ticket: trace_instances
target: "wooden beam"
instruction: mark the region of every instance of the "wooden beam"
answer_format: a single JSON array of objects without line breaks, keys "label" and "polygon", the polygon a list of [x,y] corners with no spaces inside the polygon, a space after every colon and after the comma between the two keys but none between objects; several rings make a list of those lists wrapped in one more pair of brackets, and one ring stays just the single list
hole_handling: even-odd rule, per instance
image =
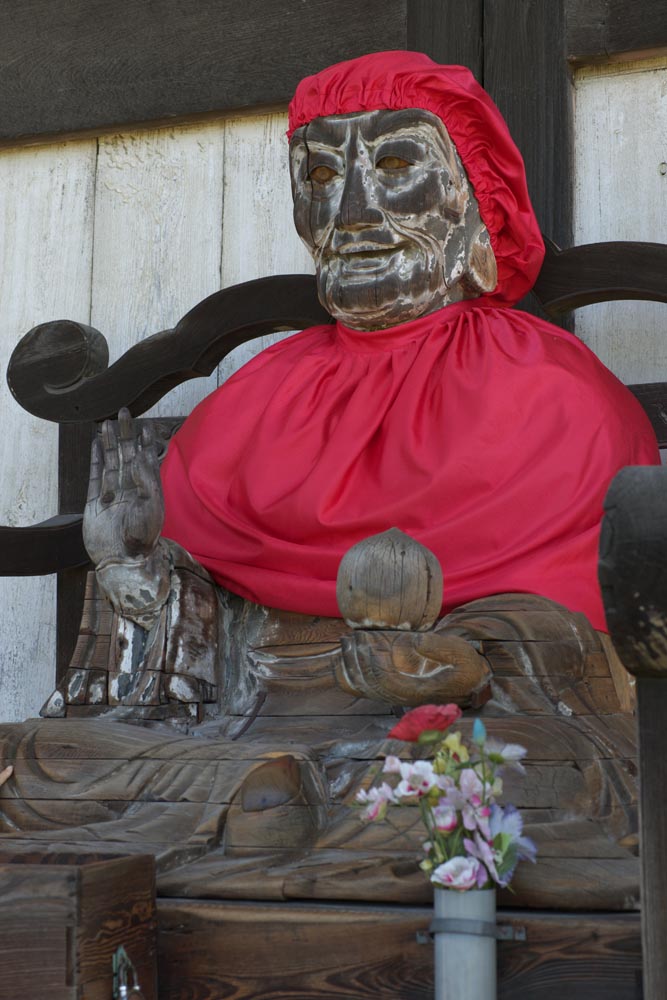
[{"label": "wooden beam", "polygon": [[589,61],[625,53],[651,51],[667,47],[667,6],[663,0],[583,0],[566,0],[567,46],[568,57],[577,61]]},{"label": "wooden beam", "polygon": [[0,143],[15,143],[58,134],[107,129],[134,123],[165,121],[287,103],[299,79],[330,64],[371,51],[406,48],[406,0],[307,0],[255,0],[251,5],[229,0],[115,0],[68,0],[67,4],[46,0],[27,0],[20,4],[0,5]]},{"label": "wooden beam", "polygon": [[410,0],[407,12],[407,45],[409,49],[423,52],[439,63],[464,65],[472,71],[479,82],[483,84],[483,14],[484,0],[467,0],[463,4],[458,0]]},{"label": "wooden beam", "polygon": [[667,735],[665,727],[667,706],[667,468],[628,467],[622,470],[613,480],[605,500],[605,516],[601,533],[599,574],[609,632],[623,664],[635,676],[638,702],[642,935],[645,1000],[663,1000],[667,978],[667,951],[664,945],[667,934],[667,859],[665,855],[665,838],[667,834],[667,807],[664,790],[667,779]]},{"label": "wooden beam", "polygon": [[497,104],[524,159],[531,198],[542,231],[559,246],[570,246],[572,242],[572,134],[571,83],[566,61],[563,0],[485,0],[484,23],[485,88]]}]

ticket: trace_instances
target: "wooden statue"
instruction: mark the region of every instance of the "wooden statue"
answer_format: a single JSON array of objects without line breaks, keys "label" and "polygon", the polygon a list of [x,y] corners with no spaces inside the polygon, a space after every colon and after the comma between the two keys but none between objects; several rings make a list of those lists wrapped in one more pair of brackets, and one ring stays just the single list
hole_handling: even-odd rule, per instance
[{"label": "wooden statue", "polygon": [[[428,898],[429,886],[415,867],[420,834],[408,812],[400,838],[389,827],[365,826],[350,805],[359,786],[375,780],[383,754],[399,750],[385,735],[403,706],[452,701],[484,717],[493,736],[528,746],[528,780],[515,786],[508,775],[507,798],[525,809],[528,833],[538,841],[539,866],[517,876],[515,904],[597,908],[631,908],[637,901],[634,693],[607,639],[584,615],[548,598],[531,582],[482,592],[453,606],[447,602],[450,569],[445,552],[439,556],[379,514],[377,528],[348,550],[338,572],[336,597],[341,617],[298,608],[239,596],[180,545],[163,536],[164,505],[154,435],[122,410],[117,421],[106,421],[94,443],[83,536],[93,564],[80,640],[70,671],[44,707],[45,721],[0,727],[0,763],[16,769],[0,793],[0,830],[22,842],[66,842],[156,853],[164,890],[194,897],[356,899],[415,902]],[[477,299],[484,324],[492,311],[484,299],[513,283],[517,298],[535,277],[509,277],[508,252],[484,208],[490,197],[438,113],[416,104],[347,107],[342,97],[340,110],[300,122],[295,110],[291,162],[297,230],[314,254],[320,301],[349,333],[371,337],[433,315],[435,322]],[[637,413],[621,394],[619,421],[637,424],[632,445],[611,462],[651,462],[655,450]],[[563,524],[561,549],[550,539],[549,562],[576,577],[580,565]],[[455,350],[480,349],[480,407],[492,376],[487,349],[472,329]],[[168,534],[180,539],[171,465],[165,471]],[[528,316],[495,348],[499,365],[529,329]],[[480,488],[475,468],[469,506],[482,508],[495,483]],[[509,510],[521,505],[522,481],[502,484]],[[512,438],[511,407],[496,406],[489,443],[503,419]],[[529,500],[516,517],[516,531],[541,516]],[[479,457],[479,439],[459,467],[464,483]],[[435,509],[416,518],[428,537],[428,519],[447,521],[447,510]],[[614,470],[596,470],[599,504]],[[594,547],[602,509],[586,528],[586,545]],[[521,354],[523,376],[527,393],[536,375]],[[288,532],[309,515],[298,500]],[[492,524],[500,552],[509,526]],[[530,565],[531,545],[524,542],[516,561]],[[585,351],[560,333],[578,359]],[[511,439],[506,447],[520,452],[525,443]],[[542,461],[536,451],[524,467]]]}]

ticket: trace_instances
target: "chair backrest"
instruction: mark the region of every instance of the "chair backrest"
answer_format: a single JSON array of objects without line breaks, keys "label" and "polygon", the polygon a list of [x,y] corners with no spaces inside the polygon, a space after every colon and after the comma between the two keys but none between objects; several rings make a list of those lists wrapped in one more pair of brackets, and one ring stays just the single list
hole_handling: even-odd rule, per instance
[{"label": "chair backrest", "polygon": [[[570,310],[594,303],[617,300],[638,300],[667,302],[667,245],[636,242],[615,242],[592,244],[561,250],[545,238],[546,252],[545,260],[533,292],[548,315],[556,317]],[[667,447],[667,381],[628,386],[644,408],[651,422],[661,448]]]}]

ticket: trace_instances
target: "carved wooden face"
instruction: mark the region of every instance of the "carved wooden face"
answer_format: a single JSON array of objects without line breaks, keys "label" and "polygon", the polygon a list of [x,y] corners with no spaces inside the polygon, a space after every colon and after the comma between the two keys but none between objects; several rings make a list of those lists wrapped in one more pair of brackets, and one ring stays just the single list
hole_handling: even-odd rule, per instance
[{"label": "carved wooden face", "polygon": [[318,118],[294,132],[289,150],[296,229],[315,259],[320,301],[332,315],[354,329],[367,330],[382,328],[423,316],[449,303],[494,289],[496,281],[495,258],[465,171],[440,118],[420,109],[384,110]]}]

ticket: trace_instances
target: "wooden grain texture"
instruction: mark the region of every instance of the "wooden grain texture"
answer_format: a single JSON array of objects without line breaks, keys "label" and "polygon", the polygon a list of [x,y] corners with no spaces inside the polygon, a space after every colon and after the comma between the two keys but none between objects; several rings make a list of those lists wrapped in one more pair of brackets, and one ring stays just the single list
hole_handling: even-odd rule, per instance
[{"label": "wooden grain texture", "polygon": [[439,63],[467,66],[479,82],[483,84],[483,0],[468,0],[463,4],[455,0],[409,0],[407,7],[407,49],[423,52]]},{"label": "wooden grain texture", "polygon": [[78,946],[80,957],[77,970],[85,1000],[108,1000],[110,959],[119,947],[123,946],[135,967],[144,1000],[157,1000],[155,870],[154,859],[148,855],[81,865],[78,872],[79,885]]},{"label": "wooden grain texture", "polygon": [[612,483],[605,501],[605,517],[601,536],[599,573],[609,630],[619,654],[637,681],[640,784],[640,856],[642,860],[642,931],[646,1000],[657,1000],[663,995],[667,972],[667,955],[663,945],[667,932],[667,864],[665,858],[665,832],[667,828],[667,812],[662,791],[667,780],[667,751],[664,722],[667,705],[667,574],[665,567],[667,544],[667,523],[664,500],[667,490],[667,468],[629,468],[621,471]]},{"label": "wooden grain texture", "polygon": [[109,1000],[112,987],[112,957],[118,946],[123,945],[137,969],[145,1000],[157,1000],[156,976],[154,863],[151,857],[119,858],[57,856],[37,853],[3,858],[0,867],[0,888],[3,904],[0,914],[0,999],[11,1000],[18,996],[31,1000]]},{"label": "wooden grain texture", "polygon": [[231,0],[157,0],[149,5],[123,0],[111,6],[103,0],[71,0],[63,7],[46,0],[30,0],[19,7],[5,5],[0,12],[0,35],[3,39],[3,59],[0,71],[0,141],[19,141],[49,134],[177,118],[288,102],[299,79],[329,64],[373,50],[406,48],[406,0],[339,0],[335,5],[326,0],[286,0],[277,5],[270,0],[256,0],[250,7]]},{"label": "wooden grain texture", "polygon": [[[226,287],[270,274],[303,273],[314,274],[314,264],[308,251],[297,236],[292,219],[292,201],[288,168],[287,114],[268,115],[261,120],[248,118],[227,122],[225,127],[224,190],[222,233],[221,286]],[[239,367],[266,347],[283,338],[285,334],[274,333],[263,336],[256,341],[239,346],[219,365],[218,380],[221,384]]]},{"label": "wooden grain texture", "polygon": [[[122,355],[127,349],[156,331],[172,328],[193,305],[220,287],[220,276],[224,127],[215,124],[204,128],[157,131],[125,134],[100,140],[96,175],[91,324],[107,336],[112,360]],[[193,381],[169,396],[155,411],[164,414],[186,413],[216,386],[215,377]]]},{"label": "wooden grain texture", "polygon": [[[380,996],[385,1000],[430,1000],[433,994],[432,946],[417,944],[416,933],[427,929],[431,918],[431,908],[292,904],[212,903],[160,900],[158,904],[160,989],[161,1000],[261,1000],[363,1000]],[[637,987],[640,964],[638,915],[616,916],[541,915],[504,911],[499,922],[525,930],[526,941],[499,943],[499,1000],[603,1000],[640,1000]]]},{"label": "wooden grain texture", "polygon": [[[0,152],[0,297],[3,319],[3,334],[0,343],[0,368],[5,371],[11,348],[29,327],[50,317],[72,315],[88,321],[90,304],[95,144],[85,140],[44,149]],[[37,711],[53,682],[55,651],[55,580],[11,580],[0,580],[0,632],[4,649],[0,674],[0,718],[17,720]],[[3,378],[0,394],[3,418],[0,458],[4,470],[0,495],[0,523],[8,526],[32,524],[57,513],[56,430],[26,415],[11,398]]]},{"label": "wooden grain texture", "polygon": [[582,0],[567,0],[567,50],[569,58],[583,61],[592,58],[606,59],[615,54],[658,49],[667,45],[667,9],[661,0]]},{"label": "wooden grain texture", "polygon": [[[667,132],[667,59],[623,65],[616,67],[582,72],[575,77],[576,89],[574,160],[575,191],[574,202],[574,243],[579,244],[610,240],[664,242],[667,231],[667,153],[664,147],[664,136]],[[576,314],[576,333],[624,383],[653,381],[667,371],[667,338],[664,333],[667,309],[664,304],[611,303],[590,306]],[[666,286],[667,265],[662,264],[662,285]]]},{"label": "wooden grain texture", "polygon": [[26,990],[29,997],[52,997],[56,1000],[75,1000],[74,967],[74,944],[76,913],[76,875],[71,871],[54,869],[37,871],[27,866],[1,866],[0,870],[3,904],[0,914],[0,964],[3,972],[0,981],[0,997],[4,1000],[12,1000]]},{"label": "wooden grain texture", "polygon": [[[641,801],[640,806],[640,834],[642,921],[642,934],[645,1000],[659,1000],[663,996],[667,977],[667,956],[664,945],[667,923],[665,901],[667,897],[667,864],[665,858],[665,838],[667,830],[667,811],[662,790],[667,782],[667,758],[664,723],[667,706],[667,683],[664,677],[639,676],[637,680],[640,780]],[[664,627],[661,638],[664,642]],[[667,669],[667,657],[664,664]]]}]

